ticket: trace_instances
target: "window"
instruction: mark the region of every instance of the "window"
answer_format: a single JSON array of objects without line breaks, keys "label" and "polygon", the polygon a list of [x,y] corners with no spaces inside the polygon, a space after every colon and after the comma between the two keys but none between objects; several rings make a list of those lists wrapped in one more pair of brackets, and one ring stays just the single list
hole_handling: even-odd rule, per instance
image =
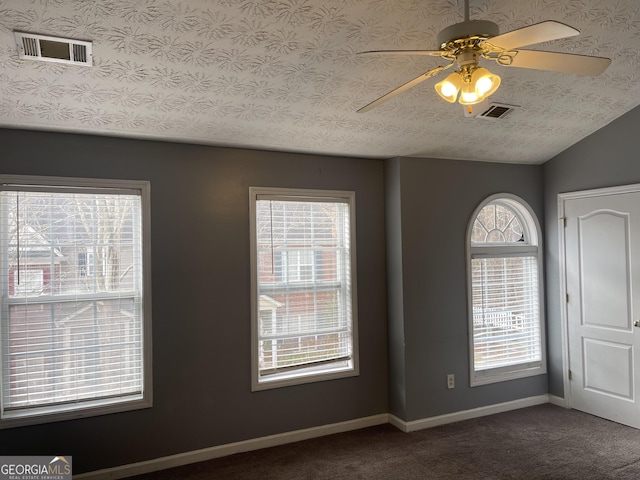
[{"label": "window", "polygon": [[305,282],[314,277],[314,251],[311,249],[302,249],[300,250],[292,250],[284,252],[283,253],[286,260],[286,269],[285,267],[287,281],[292,282]]},{"label": "window", "polygon": [[[0,176],[0,351],[1,393],[0,428],[108,413],[150,406],[151,397],[149,260],[147,251],[149,210],[147,182],[108,181],[36,177]],[[103,258],[103,268],[94,269],[94,259]]]},{"label": "window", "polygon": [[307,382],[354,375],[358,374],[355,303],[356,293],[355,264],[355,198],[352,192],[260,188],[252,187],[250,191],[251,220],[252,311],[253,361],[253,389],[257,390]]},{"label": "window", "polygon": [[505,194],[489,197],[474,213],[467,233],[470,327],[471,385],[479,385],[545,373],[544,330],[541,277],[542,263],[539,239],[539,225],[529,206],[515,196]]},{"label": "window", "polygon": [[91,251],[85,251],[78,252],[78,258],[79,274],[82,276],[92,276],[94,269],[94,253]]}]

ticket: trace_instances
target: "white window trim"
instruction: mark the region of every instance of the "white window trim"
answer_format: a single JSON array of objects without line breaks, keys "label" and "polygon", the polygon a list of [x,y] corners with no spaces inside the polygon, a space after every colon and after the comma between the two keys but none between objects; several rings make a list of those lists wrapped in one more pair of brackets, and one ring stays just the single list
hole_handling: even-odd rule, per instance
[{"label": "white window trim", "polygon": [[[0,380],[0,429],[47,423],[110,414],[152,407],[152,351],[151,294],[150,187],[150,181],[106,179],[10,175],[0,175],[0,183],[5,190],[49,190],[53,187],[62,192],[81,188],[87,192],[110,193],[135,193],[141,197],[141,222],[142,236],[141,241],[143,266],[142,270],[143,314],[142,336],[143,346],[143,390],[140,395],[128,397],[108,399],[101,399],[73,404],[46,406],[11,412],[4,412],[2,390],[2,384]],[[0,342],[0,357],[2,353],[2,342]]]},{"label": "white window trim", "polygon": [[[252,391],[258,391],[315,382],[355,376],[359,375],[357,293],[357,282],[355,196],[355,192],[349,191],[302,189],[263,187],[249,187],[250,243],[251,295],[251,339]],[[269,195],[275,200],[316,201],[320,199],[324,201],[340,201],[349,205],[350,221],[350,249],[352,324],[352,358],[350,363],[345,366],[309,366],[274,376],[270,379],[259,381],[258,334],[259,310],[260,305],[258,287],[256,201],[260,195]]]},{"label": "white window trim", "polygon": [[[543,245],[540,225],[536,215],[530,205],[520,197],[509,193],[501,193],[492,195],[482,201],[474,211],[468,223],[465,239],[466,253],[467,288],[469,356],[470,387],[478,386],[544,374],[547,372],[546,359],[545,309],[544,294]],[[541,361],[539,365],[525,364],[475,371],[474,360],[473,316],[471,262],[472,258],[479,258],[485,256],[496,256],[508,254],[523,255],[533,253],[537,256],[538,276],[539,309]],[[497,200],[501,201],[511,207],[518,216],[526,235],[530,240],[529,245],[518,245],[508,246],[499,244],[483,246],[471,245],[471,238],[473,225],[477,216],[484,207]],[[530,228],[533,224],[535,232]]]}]

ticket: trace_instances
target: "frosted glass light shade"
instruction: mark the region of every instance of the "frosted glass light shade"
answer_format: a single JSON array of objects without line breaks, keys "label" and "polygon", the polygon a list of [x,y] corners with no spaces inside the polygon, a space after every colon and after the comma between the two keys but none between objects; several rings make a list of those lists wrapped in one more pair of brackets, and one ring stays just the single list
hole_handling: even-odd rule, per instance
[{"label": "frosted glass light shade", "polygon": [[454,72],[442,81],[436,84],[435,87],[436,92],[445,100],[453,104],[456,100],[461,87],[462,87],[463,80],[461,76],[458,72]]},{"label": "frosted glass light shade", "polygon": [[502,81],[499,76],[491,73],[487,69],[480,67],[474,71],[471,77],[471,84],[474,85],[475,91],[479,98],[483,99],[489,96],[496,91]]},{"label": "frosted glass light shade", "polygon": [[465,82],[462,88],[459,100],[459,103],[463,105],[472,105],[480,102],[484,99],[477,94],[472,82]]}]

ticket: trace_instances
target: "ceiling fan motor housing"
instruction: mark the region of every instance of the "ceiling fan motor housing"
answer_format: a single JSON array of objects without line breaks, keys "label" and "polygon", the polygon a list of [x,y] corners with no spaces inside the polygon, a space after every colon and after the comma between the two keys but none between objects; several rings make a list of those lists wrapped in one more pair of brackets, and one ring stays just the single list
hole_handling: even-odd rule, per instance
[{"label": "ceiling fan motor housing", "polygon": [[484,20],[471,20],[458,23],[445,28],[437,35],[437,43],[440,49],[447,49],[447,46],[451,41],[464,39],[471,37],[486,39],[499,35],[499,28],[497,24],[493,22]]},{"label": "ceiling fan motor housing", "polygon": [[471,50],[466,50],[457,55],[457,62],[459,67],[472,67],[478,65],[478,52]]}]

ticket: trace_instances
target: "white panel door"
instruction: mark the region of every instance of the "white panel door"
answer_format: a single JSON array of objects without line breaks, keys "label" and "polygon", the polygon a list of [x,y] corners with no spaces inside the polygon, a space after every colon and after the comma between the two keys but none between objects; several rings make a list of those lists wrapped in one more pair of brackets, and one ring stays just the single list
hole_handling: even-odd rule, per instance
[{"label": "white panel door", "polygon": [[637,376],[640,372],[638,349],[640,329],[633,324],[640,318],[640,295],[636,283],[640,282],[640,192],[570,199],[565,202],[565,243],[568,337],[571,399],[571,406],[576,409],[640,429],[640,406]]}]

